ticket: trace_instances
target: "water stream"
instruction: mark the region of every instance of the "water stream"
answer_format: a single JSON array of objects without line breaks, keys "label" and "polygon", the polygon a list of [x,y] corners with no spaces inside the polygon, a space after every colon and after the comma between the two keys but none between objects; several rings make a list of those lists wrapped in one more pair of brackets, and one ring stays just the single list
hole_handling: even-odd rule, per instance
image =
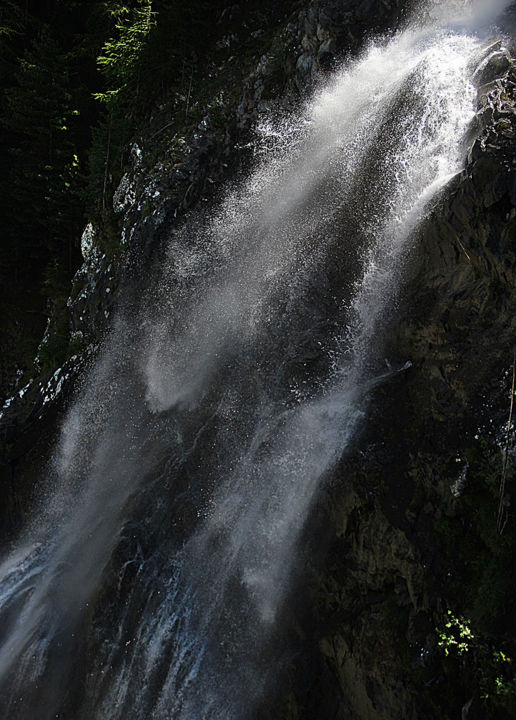
[{"label": "water stream", "polygon": [[276,619],[289,596],[297,546],[318,490],[366,420],[371,391],[393,371],[382,363],[382,331],[395,306],[405,261],[416,240],[416,228],[443,187],[463,165],[476,94],[470,78],[485,55],[481,39],[473,32],[474,18],[492,21],[495,8],[488,1],[476,3],[476,16],[461,9],[368,46],[360,57],[339,69],[293,118],[279,126],[263,125],[265,151],[247,180],[230,189],[218,209],[193,217],[170,235],[165,258],[135,314],[121,308],[113,331],[65,421],[48,476],[52,488],[37,517],[0,567],[0,695],[6,718],[241,720],[251,717],[281,660]]}]

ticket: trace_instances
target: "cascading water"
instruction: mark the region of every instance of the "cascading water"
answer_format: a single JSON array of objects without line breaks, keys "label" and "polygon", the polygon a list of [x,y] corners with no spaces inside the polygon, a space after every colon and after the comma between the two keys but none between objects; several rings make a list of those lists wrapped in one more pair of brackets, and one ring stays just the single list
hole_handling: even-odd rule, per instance
[{"label": "cascading water", "polygon": [[0,689],[5,715],[12,718],[241,719],[251,716],[278,664],[276,617],[288,594],[298,541],[320,484],[333,468],[365,419],[370,390],[388,374],[379,363],[382,327],[391,310],[415,230],[435,195],[461,167],[476,95],[470,79],[485,54],[480,40],[457,27],[462,16],[455,16],[453,31],[442,21],[409,28],[392,39],[370,46],[362,57],[340,69],[297,118],[275,132],[279,140],[246,182],[230,191],[217,213],[192,219],[171,236],[159,283],[149,290],[138,313],[121,310],[113,332],[65,422],[52,467],[54,488],[43,510],[0,568]]}]

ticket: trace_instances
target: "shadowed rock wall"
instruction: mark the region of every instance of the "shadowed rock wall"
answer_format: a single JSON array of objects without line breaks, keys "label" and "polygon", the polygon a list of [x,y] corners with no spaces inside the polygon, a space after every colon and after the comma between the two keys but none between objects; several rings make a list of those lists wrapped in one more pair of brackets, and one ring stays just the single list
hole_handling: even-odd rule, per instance
[{"label": "shadowed rock wall", "polygon": [[[514,425],[508,428],[516,330],[515,261],[516,235],[516,111],[516,66],[509,53],[500,51],[480,78],[479,105],[473,131],[477,133],[464,172],[454,179],[423,227],[413,253],[398,312],[387,331],[386,357],[392,362],[411,360],[412,368],[386,383],[375,395],[368,428],[353,456],[344,459],[339,472],[330,482],[319,505],[316,527],[327,549],[322,567],[315,565],[310,591],[314,610],[304,629],[320,649],[312,664],[319,678],[288,717],[326,717],[380,720],[399,718],[514,718],[516,711],[516,683],[511,659],[516,651],[516,582],[514,571],[516,520],[513,507],[514,463]],[[504,452],[509,452],[504,472]]]}]

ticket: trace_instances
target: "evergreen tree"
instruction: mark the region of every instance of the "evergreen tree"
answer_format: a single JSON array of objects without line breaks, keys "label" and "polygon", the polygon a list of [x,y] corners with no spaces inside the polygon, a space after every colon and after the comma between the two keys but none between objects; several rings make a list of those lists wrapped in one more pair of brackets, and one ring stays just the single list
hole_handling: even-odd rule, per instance
[{"label": "evergreen tree", "polygon": [[[172,0],[7,0],[0,2],[0,218],[0,373],[11,376],[20,363],[28,367],[43,330],[48,307],[65,303],[67,282],[79,263],[78,239],[85,214],[99,209],[96,221],[107,227],[114,227],[109,198],[119,179],[130,142],[161,99],[169,114],[176,108],[178,128],[185,133],[185,108],[203,80],[202,63],[219,28],[217,22],[221,9],[234,0],[191,0],[187,3]],[[85,180],[80,171],[87,157],[90,169],[89,193],[84,195]]]},{"label": "evergreen tree", "polygon": [[98,63],[104,82],[104,90],[94,93],[94,97],[103,105],[104,111],[99,124],[93,131],[93,141],[90,156],[90,195],[101,200],[102,209],[106,210],[106,199],[110,176],[110,167],[114,160],[118,160],[135,127],[135,121],[140,105],[140,84],[145,72],[144,53],[151,30],[155,25],[155,14],[152,10],[152,0],[141,0],[136,7],[131,9],[116,2],[104,4],[104,12],[115,21],[114,36],[105,42]]},{"label": "evergreen tree", "polygon": [[152,10],[152,0],[142,0],[139,7],[129,10],[126,6],[119,7],[116,11],[117,20],[116,27],[116,36],[107,41],[103,48],[103,54],[99,56],[98,61],[107,86],[105,91],[96,94],[97,99],[109,105],[113,103],[126,104],[130,96],[137,104],[139,96],[145,49],[151,30],[156,25],[155,14]]},{"label": "evergreen tree", "polygon": [[17,247],[25,254],[44,247],[52,253],[63,254],[63,246],[69,242],[69,233],[73,232],[77,206],[78,159],[70,128],[78,112],[73,108],[66,58],[46,28],[20,62],[15,78],[18,84],[7,90],[3,125],[10,132],[14,142],[10,150],[12,161],[11,175],[12,224],[19,239],[23,240],[23,248]]},{"label": "evergreen tree", "polygon": [[2,44],[8,39],[20,31],[23,26],[23,13],[19,3],[14,0],[3,0],[3,4],[0,8],[0,50],[3,49]]},{"label": "evergreen tree", "polygon": [[0,127],[3,140],[3,155],[6,160],[2,198],[3,235],[0,254],[1,293],[0,297],[1,373],[10,382],[17,367],[29,367],[44,326],[46,298],[41,294],[44,289],[53,306],[49,283],[42,285],[47,275],[45,268],[51,263],[53,268],[58,268],[65,282],[76,267],[78,251],[74,247],[74,239],[78,239],[82,217],[79,164],[74,137],[74,125],[78,118],[72,97],[68,55],[62,51],[48,29],[44,27],[19,62],[4,93]]}]

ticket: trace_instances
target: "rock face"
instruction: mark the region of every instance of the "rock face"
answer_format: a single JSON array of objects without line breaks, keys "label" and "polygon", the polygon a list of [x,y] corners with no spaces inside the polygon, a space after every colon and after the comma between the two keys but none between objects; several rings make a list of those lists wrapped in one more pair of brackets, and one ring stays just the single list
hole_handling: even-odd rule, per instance
[{"label": "rock face", "polygon": [[[513,569],[516,523],[510,502],[514,472],[511,462],[506,466],[505,489],[499,508],[504,449],[514,450],[514,431],[506,432],[516,326],[515,274],[516,250],[516,66],[509,52],[497,45],[477,77],[479,103],[466,170],[452,182],[426,222],[413,253],[399,311],[387,329],[386,358],[413,365],[376,391],[370,422],[353,455],[346,457],[326,486],[307,536],[318,537],[318,553],[307,539],[306,560],[311,572],[306,589],[306,606],[295,620],[302,648],[299,661],[294,662],[270,717],[355,720],[516,718],[516,681],[508,659],[515,652],[516,584]],[[69,304],[71,330],[87,339],[88,349],[56,374],[33,385],[5,409],[0,428],[3,449],[1,528],[6,537],[20,526],[63,407],[56,398],[66,398],[108,325],[123,279],[138,272],[159,248],[161,236],[237,164],[237,148],[262,110],[270,109],[278,69],[272,56],[264,55],[249,76],[231,121],[218,136],[207,124],[173,162],[163,159],[147,170],[138,145],[113,199],[125,252],[113,259],[95,250],[94,228],[85,236],[85,264],[78,274]],[[388,26],[409,4],[399,1],[317,0],[295,15],[284,33],[288,49],[279,66],[284,91],[276,106],[288,106],[342,53],[356,50],[365,33]]]},{"label": "rock face", "polygon": [[[516,111],[516,65],[507,52],[497,52],[483,70],[475,126],[480,132],[472,146],[465,171],[455,178],[423,227],[413,256],[400,312],[387,331],[386,357],[412,360],[412,368],[383,387],[374,398],[371,421],[356,453],[345,461],[328,486],[319,507],[319,525],[326,530],[328,549],[323,571],[316,567],[311,591],[316,622],[308,628],[321,653],[313,662],[320,670],[319,687],[326,689],[322,698],[316,690],[307,717],[385,720],[392,718],[515,718],[516,702],[514,672],[509,661],[515,650],[516,590],[513,567],[516,532],[511,496],[514,479],[514,426],[507,429],[516,332],[515,267],[516,227]],[[499,497],[506,449],[509,454],[505,472],[505,492]]]},{"label": "rock face", "polygon": [[240,127],[248,127],[258,119],[261,112],[273,109],[291,108],[296,99],[310,90],[326,71],[331,69],[345,56],[352,55],[360,51],[365,38],[400,26],[414,4],[413,0],[365,0],[359,3],[352,0],[313,0],[297,13],[272,43],[269,52],[262,56],[256,68],[247,78],[242,99],[238,107],[238,122]]},{"label": "rock face", "polygon": [[352,0],[315,0],[306,11],[300,12],[297,34],[299,45],[303,51],[297,56],[294,82],[298,89],[304,90],[314,82],[321,70],[330,68],[341,53],[357,51],[364,37],[398,24],[403,20],[404,13],[413,4],[404,0],[391,0],[384,2],[373,0],[363,0],[359,3]]}]

